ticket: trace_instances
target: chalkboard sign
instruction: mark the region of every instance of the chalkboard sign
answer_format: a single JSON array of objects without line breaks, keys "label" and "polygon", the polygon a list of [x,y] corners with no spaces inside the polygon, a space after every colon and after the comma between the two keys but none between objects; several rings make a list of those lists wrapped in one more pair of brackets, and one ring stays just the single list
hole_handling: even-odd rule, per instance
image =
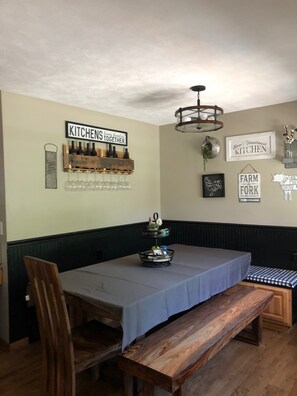
[{"label": "chalkboard sign", "polygon": [[224,174],[210,174],[208,175],[202,175],[202,180],[203,196],[204,198],[208,198],[225,197],[225,191]]}]

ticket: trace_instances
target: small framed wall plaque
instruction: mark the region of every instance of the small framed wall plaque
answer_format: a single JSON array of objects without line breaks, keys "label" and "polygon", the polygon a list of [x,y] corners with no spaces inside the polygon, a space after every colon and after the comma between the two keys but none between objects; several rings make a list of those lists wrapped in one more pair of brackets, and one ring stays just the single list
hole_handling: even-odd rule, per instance
[{"label": "small framed wall plaque", "polygon": [[[260,202],[261,198],[261,178],[260,173],[257,172],[256,169],[249,164],[247,164],[241,171],[238,177],[238,186],[239,202]],[[251,168],[251,171],[247,172],[247,168]]]},{"label": "small framed wall plaque", "polygon": [[260,173],[242,173],[238,175],[238,186],[239,198],[239,202],[260,202],[261,196],[261,180]]},{"label": "small framed wall plaque", "polygon": [[266,159],[275,158],[276,154],[275,134],[274,130],[269,132],[253,133],[253,134],[234,136],[230,137],[226,137],[226,161],[236,161],[251,160]]},{"label": "small framed wall plaque", "polygon": [[225,197],[225,189],[224,174],[210,174],[208,175],[202,175],[202,180],[203,196],[204,198],[208,198]]}]

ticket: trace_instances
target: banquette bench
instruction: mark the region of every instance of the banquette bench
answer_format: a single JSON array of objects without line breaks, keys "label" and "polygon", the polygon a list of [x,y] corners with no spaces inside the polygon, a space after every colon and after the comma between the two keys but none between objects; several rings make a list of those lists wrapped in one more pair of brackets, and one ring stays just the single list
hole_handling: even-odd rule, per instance
[{"label": "banquette bench", "polygon": [[261,342],[262,336],[261,315],[266,306],[273,297],[273,292],[257,289],[241,285],[237,285],[195,307],[168,324],[127,348],[119,357],[118,362],[120,369],[124,372],[125,396],[133,396],[133,377],[143,380],[144,396],[152,396],[154,392],[154,387],[157,386],[166,390],[175,396],[182,396],[187,394],[186,387],[186,380],[198,369],[203,366],[232,339],[237,336],[238,339],[257,345]]},{"label": "banquette bench", "polygon": [[266,308],[263,313],[263,327],[271,329],[282,330],[287,330],[297,319],[296,314],[293,310],[293,306],[296,306],[297,294],[297,271],[275,268],[251,265],[247,278],[241,283],[258,289],[268,290],[273,292],[273,298]]}]

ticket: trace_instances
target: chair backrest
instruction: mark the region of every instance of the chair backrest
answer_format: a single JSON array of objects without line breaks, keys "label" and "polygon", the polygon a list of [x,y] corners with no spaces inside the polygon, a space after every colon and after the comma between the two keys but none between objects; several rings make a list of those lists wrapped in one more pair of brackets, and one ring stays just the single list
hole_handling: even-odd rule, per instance
[{"label": "chair backrest", "polygon": [[70,323],[63,291],[61,284],[57,265],[34,257],[24,256],[24,262],[28,275],[33,298],[36,309],[43,355],[42,362],[42,389],[41,394],[44,396],[69,396],[75,395],[75,379],[74,352],[72,340]]}]

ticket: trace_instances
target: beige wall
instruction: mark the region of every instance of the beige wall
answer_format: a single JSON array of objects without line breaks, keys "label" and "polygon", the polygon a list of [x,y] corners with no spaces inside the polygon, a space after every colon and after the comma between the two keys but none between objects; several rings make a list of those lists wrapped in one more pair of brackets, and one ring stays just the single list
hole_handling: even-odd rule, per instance
[{"label": "beige wall", "polygon": [[[159,146],[159,128],[148,124],[52,102],[1,91],[2,111],[2,124],[0,119],[0,173],[0,219],[4,225],[4,236],[0,236],[3,249],[4,284],[0,288],[0,339],[9,342],[7,261],[6,256],[6,241],[13,241],[37,237],[145,221],[155,211],[160,211],[160,179]],[[68,176],[62,169],[62,144],[67,143],[65,136],[65,120],[73,121],[128,132],[128,139],[130,156],[135,162],[135,174],[128,176],[133,188],[129,191],[77,192],[69,192],[63,188]],[[44,146],[48,142],[58,146],[58,189],[45,189],[45,155]],[[2,142],[4,151],[2,155]]]},{"label": "beige wall", "polygon": [[0,266],[3,272],[3,283],[0,287],[0,311],[1,315],[0,320],[0,338],[7,341],[9,337],[8,320],[9,313],[8,312],[8,293],[7,270],[7,255],[6,251],[7,246],[6,241],[6,235],[5,222],[6,217],[5,208],[5,191],[4,172],[3,139],[2,117],[1,104],[1,94],[0,97],[0,221],[2,224],[0,235]]},{"label": "beige wall", "polygon": [[[7,240],[11,241],[43,236],[145,221],[154,211],[160,211],[160,174],[159,151],[159,128],[148,124],[47,101],[10,93],[2,92],[2,100],[6,194],[6,214]],[[135,173],[128,177],[133,187],[130,191],[70,192],[63,188],[68,176],[62,169],[62,144],[67,142],[65,135],[65,120],[73,121],[113,129],[127,131],[130,156],[135,162]],[[47,143],[53,143],[58,146],[58,189],[53,190],[44,188],[45,160],[44,145]]]},{"label": "beige wall", "polygon": [[[284,201],[280,185],[271,181],[271,174],[276,173],[297,174],[297,169],[285,169],[281,161],[283,150],[282,130],[285,124],[296,126],[297,102],[283,104],[227,114],[224,115],[224,128],[217,132],[208,133],[220,140],[222,147],[219,157],[208,161],[204,173],[201,151],[201,144],[206,135],[182,134],[175,131],[173,124],[160,127],[160,143],[159,139],[159,128],[148,124],[56,103],[15,94],[2,92],[2,102],[6,193],[6,220],[8,241],[143,221],[154,211],[160,211],[163,218],[171,219],[239,223],[295,226],[297,221],[297,192],[293,194],[292,202]],[[63,188],[68,175],[62,169],[62,144],[66,142],[65,133],[65,120],[73,121],[110,128],[127,131],[128,135],[130,153],[135,162],[135,173],[128,177],[133,187],[131,191],[95,192],[68,192]],[[277,141],[277,158],[266,160],[225,162],[225,137],[275,130]],[[261,174],[262,184],[261,203],[238,203],[237,176],[248,162]],[[58,145],[58,190],[44,189],[44,146],[47,142]],[[205,173],[225,173],[226,198],[202,199],[201,175]],[[160,188],[160,168],[161,170],[161,191]]]},{"label": "beige wall", "polygon": [[[206,134],[183,134],[175,131],[173,124],[160,127],[161,167],[161,204],[162,216],[168,219],[251,224],[256,224],[290,226],[297,226],[297,191],[292,193],[292,201],[284,201],[283,194],[279,183],[272,182],[272,173],[284,173],[290,175],[297,175],[297,169],[286,169],[280,160],[284,154],[284,147],[282,135],[284,125],[291,125],[297,128],[297,102],[288,103],[226,114],[223,116],[224,128],[216,132],[208,133],[221,141],[222,151],[218,157],[208,161],[204,173],[201,149],[201,144],[205,138]],[[261,132],[276,131],[277,155],[275,159],[225,162],[225,137],[229,136]],[[247,164],[251,164],[261,175],[261,203],[238,203],[238,186],[237,179],[238,175]],[[202,198],[201,174],[211,174],[214,173],[225,173],[226,198]]]}]

